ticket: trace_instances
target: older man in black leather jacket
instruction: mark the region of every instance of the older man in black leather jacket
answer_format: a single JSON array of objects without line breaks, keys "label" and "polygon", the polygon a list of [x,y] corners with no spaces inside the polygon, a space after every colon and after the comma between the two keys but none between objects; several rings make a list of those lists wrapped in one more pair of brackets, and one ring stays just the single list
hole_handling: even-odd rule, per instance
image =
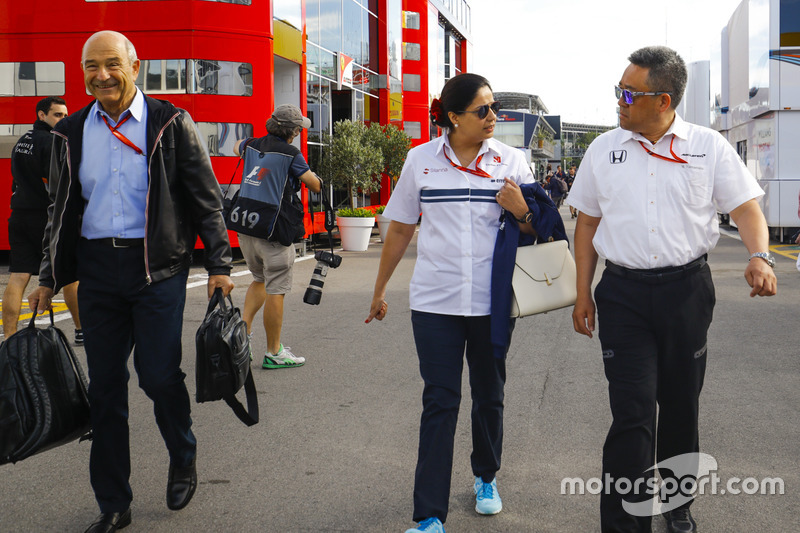
[{"label": "older man in black leather jacket", "polygon": [[140,67],[134,47],[124,35],[106,30],[92,35],[83,47],[82,64],[86,87],[97,101],[58,124],[51,166],[50,205],[45,241],[49,242],[40,271],[40,287],[29,296],[30,306],[40,312],[50,307],[54,290],[80,279],[79,294],[90,382],[89,393],[94,437],[90,462],[91,481],[101,513],[86,533],[110,533],[131,523],[130,455],[128,433],[127,363],[132,351],[140,386],[153,401],[156,420],[170,456],[166,503],[173,511],[187,506],[196,488],[196,440],[191,430],[190,403],[181,368],[181,335],[187,276],[196,239],[199,234],[205,248],[209,297],[218,286],[227,295],[234,286],[230,278],[231,251],[221,210],[221,191],[190,115],[171,104],[144,96],[134,85]]}]

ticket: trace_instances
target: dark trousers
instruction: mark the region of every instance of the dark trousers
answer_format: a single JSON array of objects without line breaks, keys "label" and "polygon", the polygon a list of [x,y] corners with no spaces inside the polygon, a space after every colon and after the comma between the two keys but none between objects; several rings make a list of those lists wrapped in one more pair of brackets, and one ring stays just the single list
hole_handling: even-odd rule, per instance
[{"label": "dark trousers", "polygon": [[[603,448],[603,492],[601,496],[601,526],[603,532],[651,532],[651,516],[631,516],[622,506],[622,499],[632,502],[651,500],[654,494],[617,494],[615,484],[605,485],[608,474],[614,480],[625,478],[633,483],[638,478],[651,478],[653,472],[644,472],[658,461],[699,450],[698,429],[699,396],[703,385],[707,355],[707,332],[712,320],[715,295],[709,266],[705,264],[700,270],[682,279],[659,284],[625,279],[606,270],[595,291],[599,329],[613,421]],[[661,470],[662,480],[672,477],[672,472]]]},{"label": "dark trousers", "polygon": [[[412,311],[412,323],[424,386],[418,457],[415,476],[413,520],[418,522],[430,517],[437,517],[444,523],[447,517],[453,458],[454,439],[461,397],[462,374],[465,346],[472,400],[472,432],[473,448],[471,459],[473,473],[488,482],[492,481],[500,467],[503,435],[503,412],[504,386],[506,377],[505,360],[493,357],[489,331],[490,321],[488,316],[472,317],[454,316]],[[515,322],[510,319],[510,331]]]},{"label": "dark trousers", "polygon": [[134,364],[139,380],[139,385],[153,402],[156,421],[168,450],[171,463],[179,467],[188,466],[195,456],[196,440],[191,430],[190,403],[181,368],[181,335],[188,269],[166,280],[146,286],[143,247],[117,248],[81,239],[78,250],[79,303],[84,334],[90,383],[89,390],[93,436],[90,463],[91,481],[101,512],[123,512],[131,502],[128,412],[128,360],[133,349]]}]

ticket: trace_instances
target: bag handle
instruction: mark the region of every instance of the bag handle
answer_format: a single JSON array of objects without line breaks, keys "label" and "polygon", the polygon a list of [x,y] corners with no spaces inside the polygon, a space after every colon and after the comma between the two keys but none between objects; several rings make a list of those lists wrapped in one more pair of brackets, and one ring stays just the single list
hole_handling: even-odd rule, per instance
[{"label": "bag handle", "polygon": [[[221,287],[216,287],[207,307],[206,317],[218,306],[219,306],[222,312],[227,315],[228,311],[234,307],[230,293],[224,298]],[[228,304],[225,303],[226,297],[228,301]]]},{"label": "bag handle", "polygon": [[[28,329],[35,329],[35,323],[37,316],[38,316],[36,312],[34,312],[27,326]],[[54,327],[54,315],[52,307],[49,310],[50,325]]]}]

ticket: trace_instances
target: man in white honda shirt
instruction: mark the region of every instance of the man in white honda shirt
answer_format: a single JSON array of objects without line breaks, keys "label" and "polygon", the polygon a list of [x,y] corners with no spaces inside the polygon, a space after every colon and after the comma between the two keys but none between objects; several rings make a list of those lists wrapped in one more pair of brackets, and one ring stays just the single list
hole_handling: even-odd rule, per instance
[{"label": "man in white honda shirt", "polygon": [[[703,384],[707,355],[707,335],[715,302],[714,288],[706,256],[719,240],[716,207],[730,214],[748,251],[744,274],[753,296],[772,296],[777,292],[766,222],[756,199],[764,194],[729,144],[717,132],[682,121],[675,111],[686,86],[687,74],[683,60],[670,48],[657,46],[636,50],[616,89],[621,127],[599,136],[586,152],[567,202],[579,211],[574,239],[578,295],[573,314],[574,330],[591,338],[595,327],[595,300],[613,421],[603,449],[603,479],[649,480],[655,473],[647,470],[659,461],[699,451],[698,428],[699,395]],[[616,492],[619,484],[610,484],[601,495],[601,526],[603,532],[651,532],[651,515],[628,512],[632,505],[658,497],[641,489],[640,494]],[[688,509],[692,499],[675,509],[666,502],[663,514],[670,532],[695,532],[697,527]],[[606,266],[592,300],[591,287],[598,256],[605,258]],[[661,470],[662,479],[680,482],[675,473]]]}]

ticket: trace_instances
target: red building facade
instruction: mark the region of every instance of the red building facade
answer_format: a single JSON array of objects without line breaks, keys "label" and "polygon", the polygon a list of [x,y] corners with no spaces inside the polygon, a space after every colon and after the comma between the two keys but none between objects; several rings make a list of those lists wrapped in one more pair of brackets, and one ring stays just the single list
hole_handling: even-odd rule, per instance
[{"label": "red building facade", "polygon": [[[338,119],[356,119],[406,127],[416,145],[431,138],[426,108],[447,77],[467,68],[469,8],[464,0],[171,0],[117,1],[73,0],[33,0],[5,3],[6,16],[0,17],[0,222],[0,250],[8,250],[7,222],[11,189],[10,155],[15,142],[35,121],[35,105],[40,99],[52,95],[64,97],[71,113],[92,102],[84,87],[80,63],[82,45],[90,34],[105,29],[120,31],[130,38],[142,63],[137,84],[149,96],[170,100],[191,114],[208,149],[217,178],[226,187],[237,163],[231,147],[240,138],[265,135],[265,122],[275,106],[289,102],[299,106],[314,122],[298,143],[314,169],[315,156],[325,149],[320,140]],[[367,202],[387,202],[391,187],[387,179],[381,192]],[[417,44],[420,59],[407,59],[407,43]],[[418,14],[419,28],[408,28],[409,12]],[[313,227],[307,214],[307,231],[320,232],[323,228]],[[303,187],[303,202],[308,203],[308,194]],[[435,55],[428,49],[433,42],[436,47]]]}]

